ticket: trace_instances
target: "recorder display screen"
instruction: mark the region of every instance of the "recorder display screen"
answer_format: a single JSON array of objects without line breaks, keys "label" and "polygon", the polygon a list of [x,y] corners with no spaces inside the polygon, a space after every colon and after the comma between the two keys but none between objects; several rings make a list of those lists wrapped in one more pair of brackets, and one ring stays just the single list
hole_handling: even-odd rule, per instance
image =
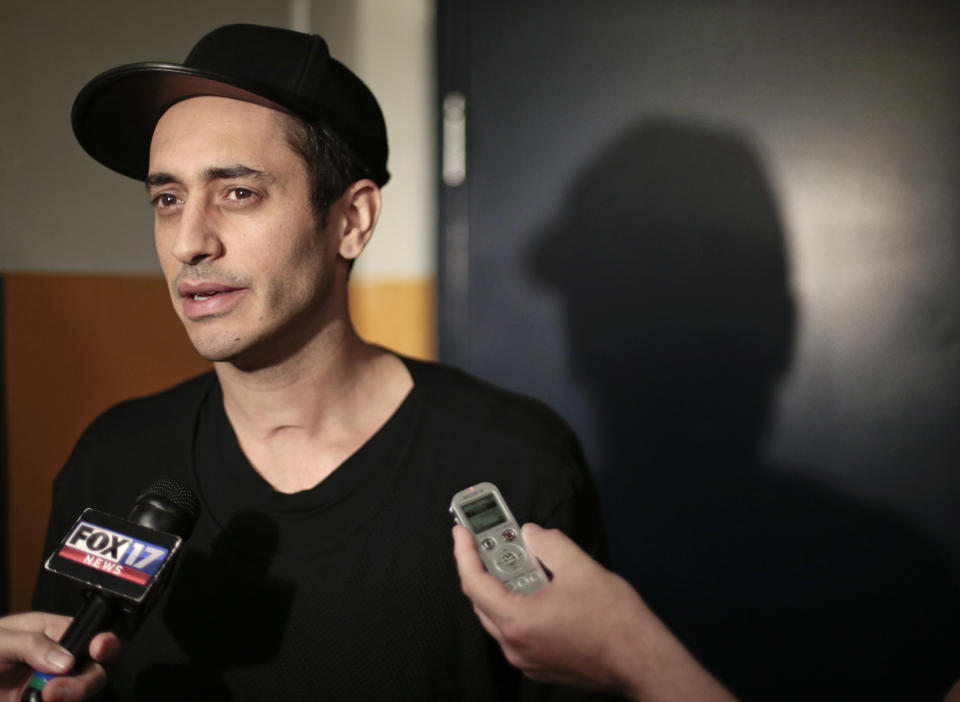
[{"label": "recorder display screen", "polygon": [[493,495],[488,495],[464,504],[462,508],[469,522],[472,529],[475,533],[480,533],[492,527],[507,521],[507,517],[499,506]]}]

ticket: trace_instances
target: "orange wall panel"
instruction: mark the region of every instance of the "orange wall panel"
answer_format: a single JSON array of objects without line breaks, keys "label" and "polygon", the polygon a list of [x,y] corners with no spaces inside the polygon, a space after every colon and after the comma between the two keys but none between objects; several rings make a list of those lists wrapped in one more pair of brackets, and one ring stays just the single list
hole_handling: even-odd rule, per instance
[{"label": "orange wall panel", "polygon": [[431,279],[413,279],[397,281],[355,281],[351,283],[349,295],[351,316],[358,333],[367,340],[384,346],[406,355],[418,358],[431,360],[436,358],[435,309],[435,282]]},{"label": "orange wall panel", "polygon": [[4,274],[8,459],[10,607],[13,612],[28,607],[42,550],[52,482],[82,431],[102,410],[123,399],[157,391],[209,368],[209,364],[195,353],[171,307],[164,283],[159,277],[134,277],[20,274]]}]

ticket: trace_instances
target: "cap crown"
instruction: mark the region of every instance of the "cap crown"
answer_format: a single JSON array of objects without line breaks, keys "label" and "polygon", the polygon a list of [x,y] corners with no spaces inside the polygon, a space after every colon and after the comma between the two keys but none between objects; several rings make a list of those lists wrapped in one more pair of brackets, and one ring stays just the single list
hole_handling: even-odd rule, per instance
[{"label": "cap crown", "polygon": [[72,121],[77,140],[92,156],[114,170],[139,179],[146,178],[153,129],[163,113],[179,100],[208,95],[240,99],[286,111],[308,122],[325,124],[338,134],[368,170],[371,178],[381,186],[390,178],[386,168],[388,149],[383,115],[373,94],[355,74],[331,57],[323,37],[283,29],[236,23],[213,30],[197,43],[183,64],[141,63],[118,67],[96,77],[81,90],[73,106]]}]

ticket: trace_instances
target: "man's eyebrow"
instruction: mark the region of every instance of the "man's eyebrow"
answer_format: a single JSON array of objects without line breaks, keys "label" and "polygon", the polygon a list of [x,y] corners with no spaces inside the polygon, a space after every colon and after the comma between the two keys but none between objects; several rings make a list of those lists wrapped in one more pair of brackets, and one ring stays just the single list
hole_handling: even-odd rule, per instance
[{"label": "man's eyebrow", "polygon": [[[201,173],[202,180],[209,182],[216,180],[240,178],[250,178],[262,181],[273,181],[274,177],[262,171],[240,164],[226,166],[215,166],[204,169]],[[152,173],[147,176],[145,182],[146,188],[158,187],[179,181],[173,174],[161,171]]]},{"label": "man's eyebrow", "polygon": [[258,180],[273,180],[273,177],[262,171],[240,164],[230,166],[212,167],[205,169],[202,173],[203,179],[209,182],[214,180],[240,178],[252,178]]},{"label": "man's eyebrow", "polygon": [[164,172],[155,172],[149,174],[145,180],[145,184],[147,188],[156,187],[166,185],[176,181],[176,178],[172,174]]}]

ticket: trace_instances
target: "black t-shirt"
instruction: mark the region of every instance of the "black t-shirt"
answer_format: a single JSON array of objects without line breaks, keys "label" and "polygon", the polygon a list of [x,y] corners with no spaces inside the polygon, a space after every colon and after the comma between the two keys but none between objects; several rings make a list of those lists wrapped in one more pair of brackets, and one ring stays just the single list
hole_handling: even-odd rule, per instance
[{"label": "black t-shirt", "polygon": [[[506,663],[495,643],[484,633],[460,589],[452,556],[448,504],[455,491],[485,480],[498,484],[518,519],[562,528],[595,555],[603,550],[597,503],[576,440],[564,423],[541,403],[499,390],[448,367],[405,360],[415,385],[396,412],[373,437],[314,488],[290,495],[276,492],[252,468],[242,452],[226,416],[217,379],[211,373],[153,397],[124,403],[103,414],[84,434],[55,484],[47,551],[51,551],[85,505],[124,515],[141,490],[158,478],[176,479],[197,493],[203,506],[195,532],[186,544],[170,586],[110,672],[111,697],[140,700],[203,699],[486,700],[579,698],[581,693],[531,683]],[[44,574],[37,585],[35,608],[74,613],[79,599],[69,586]]]}]

